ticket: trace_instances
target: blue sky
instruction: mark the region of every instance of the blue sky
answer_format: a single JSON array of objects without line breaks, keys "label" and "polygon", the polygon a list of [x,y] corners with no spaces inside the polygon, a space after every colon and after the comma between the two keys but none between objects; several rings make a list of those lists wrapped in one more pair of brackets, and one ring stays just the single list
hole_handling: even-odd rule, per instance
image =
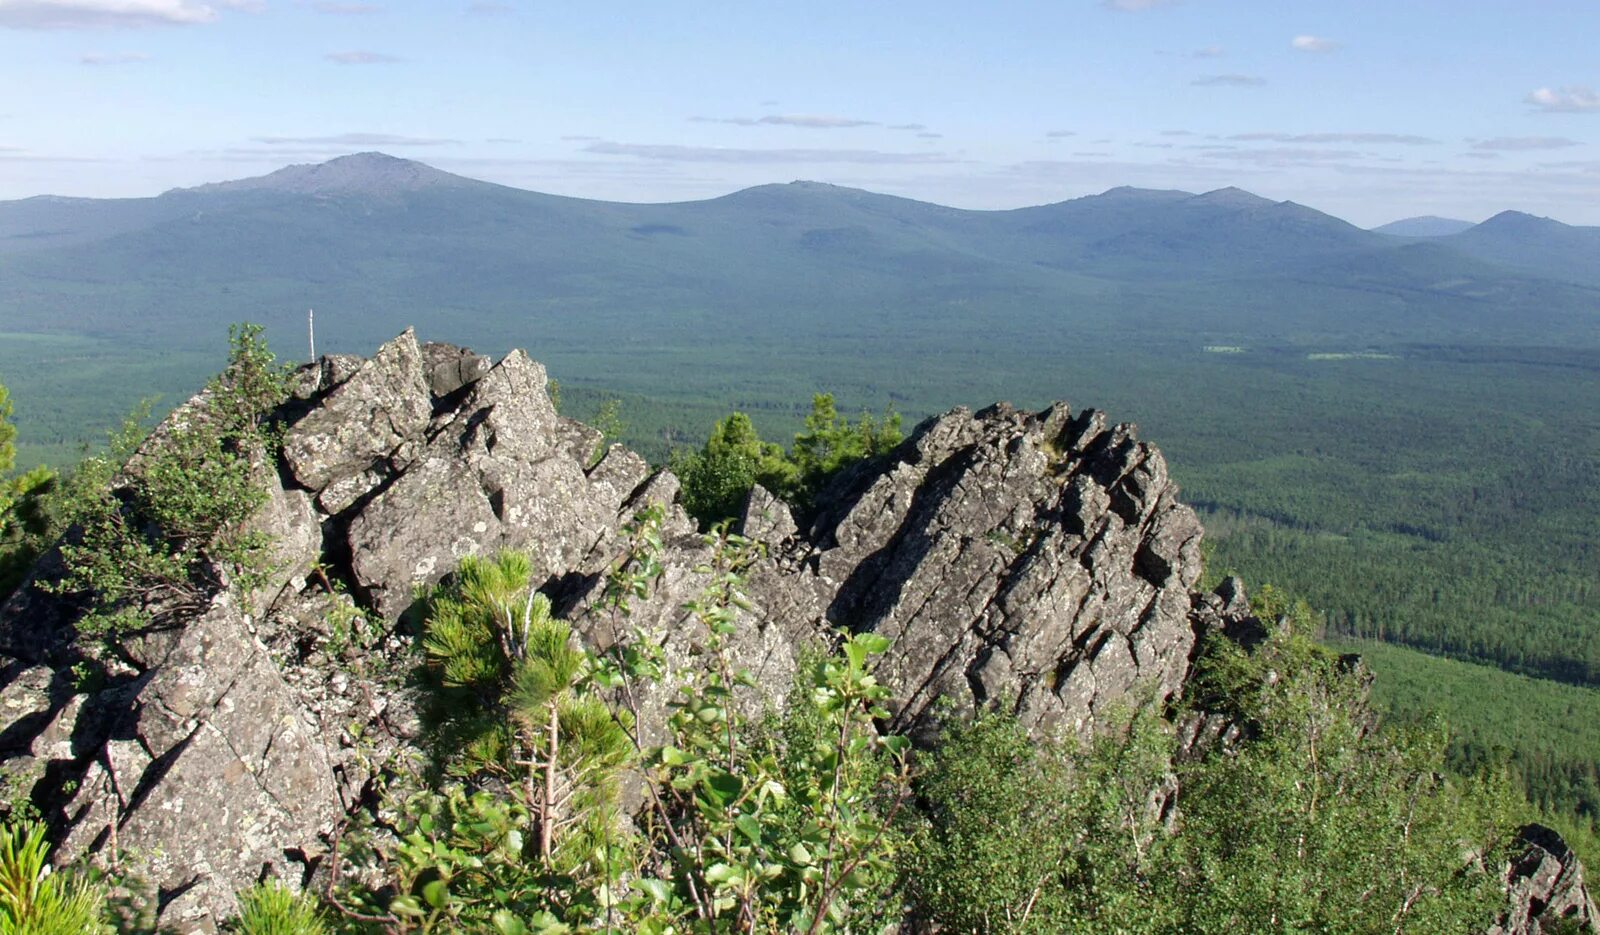
[{"label": "blue sky", "polygon": [[0,199],[33,195],[140,196],[372,148],[515,187],[603,199],[661,202],[705,197],[764,182],[815,179],[964,207],[999,208],[1061,200],[1123,185],[1201,190],[1233,185],[1370,224],[1426,213],[1478,220],[1508,207],[1600,225],[1600,4],[1590,0],[1062,0],[1051,2],[674,2],[591,4],[434,0],[0,0]]}]

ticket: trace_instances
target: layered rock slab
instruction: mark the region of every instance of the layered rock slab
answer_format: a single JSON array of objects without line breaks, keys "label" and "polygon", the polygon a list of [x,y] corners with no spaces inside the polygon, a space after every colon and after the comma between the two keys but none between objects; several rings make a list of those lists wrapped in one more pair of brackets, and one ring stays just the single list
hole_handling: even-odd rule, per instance
[{"label": "layered rock slab", "polygon": [[1095,410],[1073,415],[1064,403],[1035,414],[1000,405],[975,414],[960,409],[923,424],[885,461],[853,469],[820,495],[817,517],[804,532],[761,491],[752,498],[744,528],[772,539],[772,567],[756,577],[755,594],[786,615],[812,615],[820,625],[880,633],[893,641],[879,674],[895,691],[893,729],[929,729],[942,713],[965,714],[987,705],[1013,712],[1034,730],[1082,733],[1115,709],[1122,715],[1137,700],[1168,698],[1180,688],[1193,644],[1190,589],[1199,576],[1201,527],[1192,511],[1181,504],[1159,451],[1137,439],[1131,425],[1112,426]]}]

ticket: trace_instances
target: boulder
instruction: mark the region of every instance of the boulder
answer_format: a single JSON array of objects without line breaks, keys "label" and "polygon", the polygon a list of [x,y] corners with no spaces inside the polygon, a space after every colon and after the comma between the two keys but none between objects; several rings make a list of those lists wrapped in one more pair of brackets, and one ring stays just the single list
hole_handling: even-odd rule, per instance
[{"label": "boulder", "polygon": [[432,408],[422,355],[413,331],[409,329],[378,349],[377,353],[320,399],[318,404],[289,427],[283,438],[283,457],[294,478],[311,492],[320,492],[335,480],[363,471],[426,427]]}]

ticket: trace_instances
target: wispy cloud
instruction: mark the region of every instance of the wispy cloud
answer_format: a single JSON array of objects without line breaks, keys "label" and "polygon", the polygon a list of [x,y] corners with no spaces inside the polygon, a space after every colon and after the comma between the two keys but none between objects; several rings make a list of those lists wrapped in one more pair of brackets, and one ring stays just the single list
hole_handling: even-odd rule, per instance
[{"label": "wispy cloud", "polygon": [[924,131],[928,128],[924,125],[919,123],[906,123],[902,124],[889,125],[886,129],[904,131]]},{"label": "wispy cloud", "polygon": [[1435,145],[1441,141],[1432,138],[1416,135],[1373,132],[1330,132],[1297,134],[1256,132],[1232,135],[1226,138],[1233,141],[1259,141],[1304,144],[1332,144],[1336,143],[1361,144]]},{"label": "wispy cloud", "polygon": [[1052,130],[1045,133],[1046,138],[1054,139],[1058,139],[1070,137],[1078,135],[1077,131],[1065,130]]},{"label": "wispy cloud", "polygon": [[194,0],[0,0],[0,28],[52,30],[136,28],[159,26],[200,24],[215,21],[219,15],[215,5]]},{"label": "wispy cloud", "polygon": [[1162,130],[1160,135],[1168,137],[1188,137],[1197,135],[1193,131],[1185,130]]},{"label": "wispy cloud", "polygon": [[11,151],[0,151],[0,162],[33,163],[107,163],[115,160],[99,157],[43,154],[36,154],[21,149]]},{"label": "wispy cloud", "polygon": [[1268,82],[1263,77],[1229,73],[1197,77],[1190,84],[1197,86],[1215,86],[1248,87],[1263,86]]},{"label": "wispy cloud", "polygon": [[1474,150],[1508,152],[1553,150],[1582,145],[1579,141],[1563,137],[1500,137],[1478,141],[1473,146]]},{"label": "wispy cloud", "polygon": [[321,145],[344,146],[435,146],[460,144],[460,140],[444,138],[418,137],[378,133],[354,132],[334,135],[299,137],[275,136],[259,136],[251,138],[253,142],[272,145]]},{"label": "wispy cloud", "polygon": [[[782,126],[815,129],[833,129],[872,126],[881,125],[876,121],[865,120],[829,115],[801,114],[775,114],[759,117],[730,117],[724,118],[700,116],[689,117],[690,122],[727,124],[742,126]],[[893,129],[909,129],[911,125],[900,125]]]},{"label": "wispy cloud", "polygon": [[563,141],[587,142],[600,141],[600,137],[589,135],[565,135],[559,138]]},{"label": "wispy cloud", "polygon": [[342,65],[373,65],[398,63],[404,60],[399,57],[389,54],[366,50],[351,50],[329,53],[323,57],[327,60]]},{"label": "wispy cloud", "polygon": [[1280,147],[1260,149],[1243,149],[1228,151],[1211,151],[1202,154],[1202,158],[1224,160],[1276,167],[1341,162],[1359,158],[1361,153],[1349,150],[1318,149],[1295,147]]},{"label": "wispy cloud", "polygon": [[1291,47],[1299,51],[1314,53],[1327,53],[1335,51],[1341,47],[1342,43],[1332,39],[1311,35],[1297,35],[1291,41]]},{"label": "wispy cloud", "polygon": [[1527,95],[1525,102],[1545,112],[1554,113],[1571,113],[1600,112],[1600,92],[1591,87],[1574,85],[1557,88],[1540,88]]},{"label": "wispy cloud", "polygon": [[85,53],[79,57],[80,64],[91,66],[105,66],[140,63],[148,61],[151,56],[140,52],[122,52],[118,53]]},{"label": "wispy cloud", "polygon": [[1210,59],[1223,57],[1227,54],[1225,48],[1219,45],[1210,45],[1196,50],[1191,53],[1191,58]]},{"label": "wispy cloud", "polygon": [[584,152],[602,155],[627,156],[657,161],[736,164],[813,163],[831,163],[887,165],[939,164],[955,162],[952,158],[940,153],[907,153],[854,149],[756,149],[690,146],[667,144],[637,144],[600,141],[585,147]]},{"label": "wispy cloud", "polygon": [[920,132],[915,135],[919,138],[932,140],[944,138],[944,134],[936,132]]}]

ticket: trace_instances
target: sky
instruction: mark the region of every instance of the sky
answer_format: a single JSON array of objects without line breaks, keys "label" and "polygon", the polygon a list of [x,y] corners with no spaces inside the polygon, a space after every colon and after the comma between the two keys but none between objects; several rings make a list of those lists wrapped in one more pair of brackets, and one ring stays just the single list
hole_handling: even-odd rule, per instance
[{"label": "sky", "polygon": [[971,0],[754,2],[546,3],[475,0],[0,0],[0,200],[42,194],[134,198],[370,149],[415,159],[458,174],[551,193],[620,201],[689,201],[771,181],[818,180],[967,208],[1004,208],[1066,200],[1121,185],[1203,191],[1233,185],[1276,199],[1294,200],[1367,226],[1425,213],[1477,221],[1510,207],[1579,224],[1600,224],[1600,3],[1595,0]]}]

